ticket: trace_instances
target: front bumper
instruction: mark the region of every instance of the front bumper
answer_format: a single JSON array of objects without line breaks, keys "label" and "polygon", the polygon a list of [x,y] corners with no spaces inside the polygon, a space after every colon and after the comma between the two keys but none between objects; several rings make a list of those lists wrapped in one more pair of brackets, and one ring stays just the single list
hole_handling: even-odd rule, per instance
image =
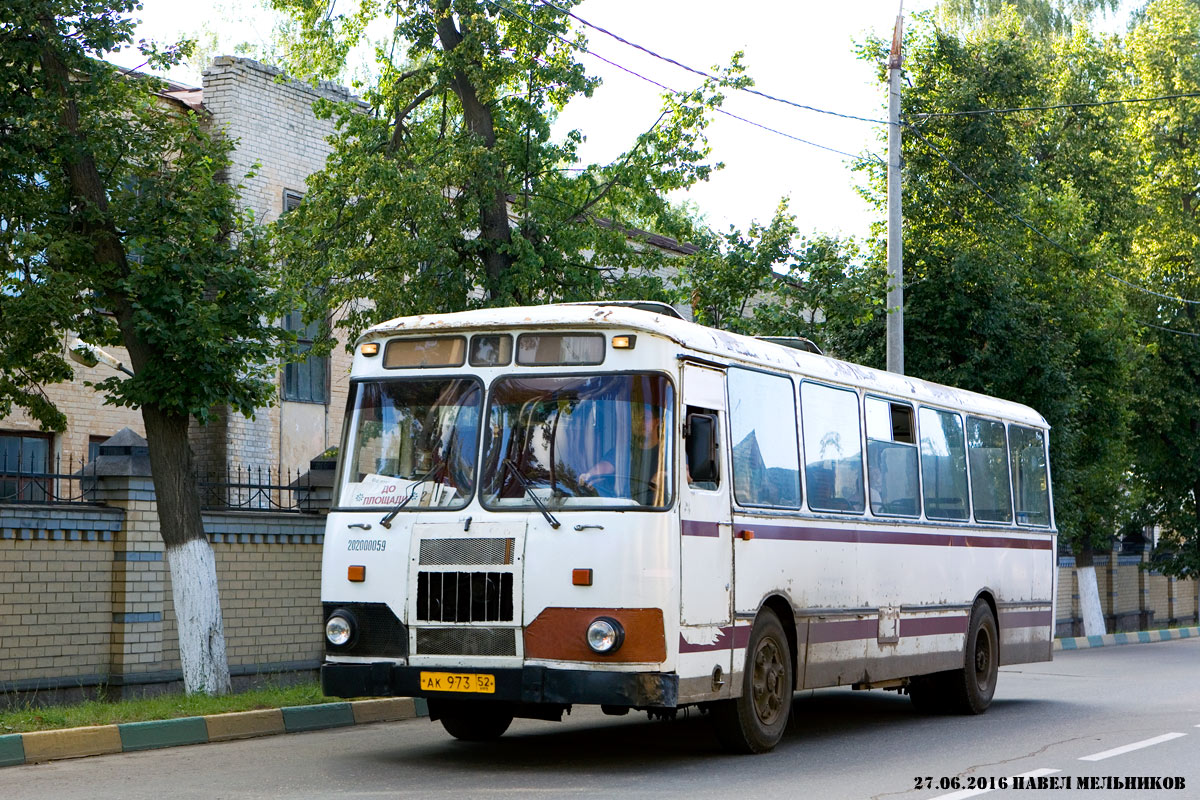
[{"label": "front bumper", "polygon": [[[676,707],[678,698],[678,676],[674,674],[586,671],[535,666],[501,669],[480,669],[416,667],[386,662],[370,663],[325,663],[321,669],[323,692],[329,697],[356,697],[402,696],[461,701],[506,702],[561,705],[588,704],[639,707]],[[470,694],[454,692],[423,691],[419,685],[419,673],[423,671],[447,671],[457,673],[484,673],[494,676],[497,686],[494,694]]]}]

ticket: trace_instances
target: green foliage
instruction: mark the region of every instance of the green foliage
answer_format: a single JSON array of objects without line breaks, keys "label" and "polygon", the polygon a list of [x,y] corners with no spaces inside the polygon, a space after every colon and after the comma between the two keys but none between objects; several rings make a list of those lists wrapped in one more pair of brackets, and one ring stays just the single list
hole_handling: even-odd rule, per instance
[{"label": "green foliage", "polygon": [[[1146,366],[1135,385],[1136,416],[1134,476],[1139,482],[1143,522],[1161,525],[1165,532],[1155,561],[1169,575],[1200,576],[1200,335],[1199,306],[1139,292],[1130,300],[1134,316],[1144,324],[1141,334]],[[1143,211],[1134,235],[1134,261],[1139,267],[1136,282],[1161,294],[1192,299],[1200,298],[1200,191],[1195,178],[1200,165],[1200,101],[1192,100],[1137,106],[1129,111],[1128,125],[1135,161],[1136,195]],[[1160,0],[1147,6],[1128,38],[1130,93],[1142,96],[1200,92],[1200,7],[1186,0]]]},{"label": "green foliage", "polygon": [[1120,7],[1120,0],[942,0],[937,10],[941,17],[948,22],[968,28],[985,24],[987,20],[1011,8],[1039,34],[1068,33],[1077,25],[1086,25],[1096,12],[1115,11]]},{"label": "green foliage", "polygon": [[[1102,273],[1121,271],[1137,210],[1128,179],[1131,157],[1121,133],[1122,108],[1100,107],[998,115],[921,117],[925,114],[1113,99],[1124,90],[1121,54],[1115,42],[1097,39],[1078,26],[1070,35],[1031,36],[1025,21],[1009,8],[986,21],[964,38],[945,31],[926,18],[906,38],[905,118],[913,124],[904,130],[905,357],[908,374],[1027,403],[1050,421],[1057,523],[1065,539],[1077,548],[1105,548],[1126,515],[1131,380],[1137,353],[1121,287]],[[878,306],[872,320],[858,325],[837,324],[848,357],[880,364],[885,310]],[[885,171],[873,165],[867,195],[882,211],[886,194]],[[881,292],[885,254],[878,244],[869,257]],[[879,64],[886,44],[872,41],[863,56]],[[947,158],[978,182],[978,188],[960,176]]]},{"label": "green foliage", "polygon": [[275,7],[288,11],[303,31],[288,66],[294,74],[336,75],[370,19],[383,15],[393,26],[390,40],[377,49],[377,81],[363,94],[367,106],[322,104],[318,109],[338,122],[328,167],[310,178],[304,204],[280,223],[278,243],[294,285],[309,294],[309,318],[320,318],[330,307],[345,312],[339,323],[354,333],[376,321],[398,315],[502,305],[611,297],[667,297],[658,274],[669,255],[640,243],[635,227],[669,228],[673,218],[663,195],[707,178],[713,169],[703,131],[724,87],[746,83],[736,54],[719,81],[707,81],[691,93],[664,96],[662,111],[622,155],[610,164],[581,164],[578,153],[582,132],[552,137],[551,123],[570,100],[588,97],[598,82],[586,75],[568,41],[582,41],[559,10],[530,0],[479,3],[468,0],[364,0],[337,14],[316,0],[274,0]]},{"label": "green foliage", "polygon": [[[25,408],[47,428],[62,428],[66,419],[44,398],[40,386],[72,377],[61,342],[69,330],[99,346],[120,343],[128,347],[137,377],[112,377],[100,383],[107,402],[134,407],[153,406],[168,416],[205,418],[216,405],[230,405],[247,414],[270,401],[281,335],[262,321],[278,315],[278,303],[265,247],[252,218],[237,208],[237,187],[227,181],[231,143],[209,130],[205,119],[166,100],[161,81],[120,71],[99,59],[132,40],[132,0],[35,0],[10,9],[0,27],[0,85],[7,87],[0,140],[0,393],[0,417],[15,405]],[[162,65],[181,59],[187,49],[142,47],[149,62]]]}]

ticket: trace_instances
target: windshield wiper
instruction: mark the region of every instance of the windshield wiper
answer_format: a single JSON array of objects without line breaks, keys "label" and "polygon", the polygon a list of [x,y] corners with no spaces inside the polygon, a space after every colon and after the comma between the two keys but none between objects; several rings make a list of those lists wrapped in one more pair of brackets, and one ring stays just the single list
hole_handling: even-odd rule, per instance
[{"label": "windshield wiper", "polygon": [[397,515],[414,497],[418,488],[433,477],[445,466],[444,462],[435,466],[419,478],[410,487],[406,496],[384,516],[380,523],[383,528],[390,529],[392,521]]},{"label": "windshield wiper", "polygon": [[534,493],[531,485],[525,477],[513,463],[508,459],[504,459],[502,463],[518,481],[551,526],[554,529],[558,529],[561,524],[550,512],[541,500]]}]

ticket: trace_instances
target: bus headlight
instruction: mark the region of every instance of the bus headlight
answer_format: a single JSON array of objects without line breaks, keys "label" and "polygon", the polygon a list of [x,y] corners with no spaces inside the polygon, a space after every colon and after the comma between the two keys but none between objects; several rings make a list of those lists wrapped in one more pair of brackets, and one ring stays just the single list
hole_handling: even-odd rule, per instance
[{"label": "bus headlight", "polygon": [[352,641],[356,633],[353,615],[345,609],[337,609],[327,620],[325,626],[325,633],[327,641],[335,647],[344,647]]},{"label": "bus headlight", "polygon": [[609,617],[600,617],[593,621],[589,626],[586,633],[587,644],[591,650],[599,654],[610,654],[616,652],[622,645],[624,638],[624,629],[618,621]]}]

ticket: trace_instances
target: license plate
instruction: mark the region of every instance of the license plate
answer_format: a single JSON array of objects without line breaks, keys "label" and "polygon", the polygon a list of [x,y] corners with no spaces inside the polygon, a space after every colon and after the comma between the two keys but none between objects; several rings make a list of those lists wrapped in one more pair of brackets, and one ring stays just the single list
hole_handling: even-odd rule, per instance
[{"label": "license plate", "polygon": [[484,673],[463,673],[429,672],[421,671],[419,677],[420,689],[424,691],[436,691],[495,694],[495,679],[493,675]]}]

